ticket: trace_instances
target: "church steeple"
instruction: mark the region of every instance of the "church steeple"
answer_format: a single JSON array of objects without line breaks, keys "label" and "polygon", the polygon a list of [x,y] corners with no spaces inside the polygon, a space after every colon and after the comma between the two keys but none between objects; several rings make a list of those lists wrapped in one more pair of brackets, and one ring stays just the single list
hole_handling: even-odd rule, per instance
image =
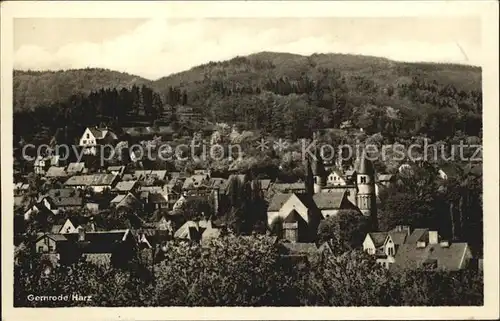
[{"label": "church steeple", "polygon": [[306,194],[310,196],[312,196],[314,193],[314,177],[313,172],[311,167],[311,163],[309,158],[307,158],[306,163],[306,167],[305,186]]},{"label": "church steeple", "polygon": [[312,172],[314,179],[314,192],[317,193],[321,192],[321,189],[326,186],[327,177],[327,173],[325,169],[323,160],[319,151],[317,147],[314,152],[314,158],[312,164]]},{"label": "church steeple", "polygon": [[359,208],[363,215],[371,217],[375,228],[377,224],[376,198],[375,191],[375,172],[373,164],[366,156],[366,152],[362,150],[362,153],[358,159],[356,166],[356,170],[357,194],[356,199],[358,208]]}]

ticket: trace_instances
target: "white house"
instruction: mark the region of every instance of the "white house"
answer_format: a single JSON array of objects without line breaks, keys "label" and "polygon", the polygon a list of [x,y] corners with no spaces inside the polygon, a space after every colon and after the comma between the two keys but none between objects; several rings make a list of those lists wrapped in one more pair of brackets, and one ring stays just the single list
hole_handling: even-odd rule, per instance
[{"label": "white house", "polygon": [[86,128],[82,136],[79,141],[79,146],[84,147],[84,154],[89,154],[96,155],[98,146],[107,144],[111,144],[115,143],[118,139],[115,133],[110,130],[106,128]]},{"label": "white house", "polygon": [[344,186],[346,185],[346,181],[340,172],[336,170],[334,170],[328,175],[327,180],[327,184],[329,185],[340,186]]}]

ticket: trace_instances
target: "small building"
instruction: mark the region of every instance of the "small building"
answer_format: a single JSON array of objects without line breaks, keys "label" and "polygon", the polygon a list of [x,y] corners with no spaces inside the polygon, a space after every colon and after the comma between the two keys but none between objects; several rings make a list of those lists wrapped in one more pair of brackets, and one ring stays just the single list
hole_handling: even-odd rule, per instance
[{"label": "small building", "polygon": [[39,253],[54,253],[57,251],[58,247],[61,243],[62,242],[66,242],[67,238],[63,235],[59,234],[51,234],[47,233],[42,235],[37,238],[35,242],[36,252]]},{"label": "small building", "polygon": [[118,139],[117,135],[107,128],[100,128],[94,127],[96,128],[86,128],[84,132],[79,141],[79,144],[83,149],[84,154],[89,155],[97,155],[98,146],[117,143]]}]

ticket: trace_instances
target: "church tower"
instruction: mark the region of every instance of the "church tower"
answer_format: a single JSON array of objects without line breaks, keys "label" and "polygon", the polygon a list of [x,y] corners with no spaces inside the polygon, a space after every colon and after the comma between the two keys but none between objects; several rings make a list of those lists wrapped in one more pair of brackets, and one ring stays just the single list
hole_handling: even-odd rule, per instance
[{"label": "church tower", "polygon": [[312,171],[314,183],[314,193],[320,193],[322,189],[326,186],[327,178],[327,173],[324,166],[323,160],[317,148],[315,151],[315,156],[312,162]]},{"label": "church tower", "polygon": [[373,218],[372,219],[376,229],[377,217],[376,205],[375,184],[375,172],[373,164],[370,160],[366,159],[364,153],[360,158],[357,165],[358,165],[356,169],[357,173],[356,177],[357,187],[357,193],[356,197],[357,205],[363,215]]}]

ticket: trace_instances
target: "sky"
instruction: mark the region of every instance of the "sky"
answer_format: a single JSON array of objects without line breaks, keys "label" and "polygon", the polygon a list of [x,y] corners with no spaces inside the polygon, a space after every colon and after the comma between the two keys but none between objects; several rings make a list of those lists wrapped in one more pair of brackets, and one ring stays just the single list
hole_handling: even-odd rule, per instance
[{"label": "sky", "polygon": [[184,19],[143,19],[103,18],[99,19],[55,18],[14,18],[14,69],[49,70],[72,69],[89,67],[106,68],[136,75],[153,80],[209,62],[229,59],[238,55],[244,55],[264,51],[287,52],[306,55],[317,53],[342,53],[378,56],[400,61],[441,62],[480,65],[481,45],[481,22],[479,18],[467,17],[446,17],[424,18],[420,17],[374,18],[222,18]]}]

